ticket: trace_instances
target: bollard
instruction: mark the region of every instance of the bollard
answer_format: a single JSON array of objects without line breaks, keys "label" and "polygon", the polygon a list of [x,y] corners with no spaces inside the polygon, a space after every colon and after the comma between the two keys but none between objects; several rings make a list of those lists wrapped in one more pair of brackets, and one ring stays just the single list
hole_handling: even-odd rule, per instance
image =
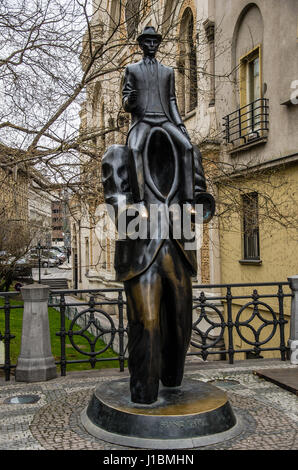
[{"label": "bollard", "polygon": [[292,340],[290,344],[291,351],[290,358],[290,363],[294,365],[298,365],[298,340]]},{"label": "bollard", "polygon": [[21,291],[24,302],[24,306],[22,330],[21,351],[17,362],[16,371],[16,381],[23,382],[33,382],[46,381],[57,377],[57,372],[55,362],[51,350],[48,310],[49,287],[41,284],[32,284],[21,288]]},{"label": "bollard", "polygon": [[290,336],[289,340],[288,345],[291,350],[291,360],[290,358],[292,364],[298,364],[298,352],[297,348],[298,340],[298,275],[288,277],[288,282],[289,280],[291,290],[293,295],[291,303],[291,308],[290,331]]}]

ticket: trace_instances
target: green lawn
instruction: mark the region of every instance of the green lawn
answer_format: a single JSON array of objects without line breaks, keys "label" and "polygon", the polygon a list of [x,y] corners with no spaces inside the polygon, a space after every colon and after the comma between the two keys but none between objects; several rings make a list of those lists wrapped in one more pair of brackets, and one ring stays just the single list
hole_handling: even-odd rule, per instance
[{"label": "green lawn", "polygon": [[[23,308],[17,308],[15,309],[11,309],[10,318],[10,324],[11,334],[15,336],[11,341],[10,349],[11,353],[11,363],[16,364],[20,349],[21,343],[22,321]],[[60,313],[55,309],[51,307],[49,309],[49,319],[51,340],[52,354],[54,355],[55,361],[59,361],[61,357],[60,337],[55,334],[60,331]],[[68,337],[66,337],[66,356],[67,360],[75,360],[88,359],[89,357],[78,352],[73,347]],[[87,352],[91,350],[87,340],[79,336],[75,336],[74,339],[75,344],[82,350]],[[119,368],[119,361],[109,361],[97,362],[94,369],[107,368]],[[90,363],[68,364],[67,365],[66,371],[82,370],[91,369]],[[4,335],[4,310],[0,308],[0,332]],[[98,357],[102,358],[114,357],[118,354],[109,349],[99,356]],[[106,345],[99,339],[96,344],[96,351],[103,349]],[[11,300],[11,305],[18,306],[18,305],[22,306],[22,301],[18,300]],[[66,332],[70,325],[71,321],[66,318]],[[3,297],[0,297],[0,306],[4,306],[4,301]],[[81,327],[75,326],[74,331],[79,331]],[[60,367],[58,364],[57,368],[60,373]],[[92,339],[93,339],[92,335],[86,334]]]}]

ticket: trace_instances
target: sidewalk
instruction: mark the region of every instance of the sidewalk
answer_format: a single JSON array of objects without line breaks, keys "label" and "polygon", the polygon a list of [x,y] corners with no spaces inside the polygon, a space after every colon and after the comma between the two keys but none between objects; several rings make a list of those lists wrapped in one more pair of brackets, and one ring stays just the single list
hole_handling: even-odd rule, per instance
[{"label": "sidewalk", "polygon": [[[59,377],[48,382],[29,384],[16,383],[12,377],[11,382],[5,382],[2,376],[0,380],[0,450],[106,450],[129,449],[101,441],[87,434],[80,422],[80,412],[87,404],[95,386],[101,382],[106,387],[111,379],[128,376],[128,372],[121,373],[113,368],[101,371],[95,370],[68,373],[67,377]],[[235,439],[216,445],[205,447],[203,449],[283,450],[298,449],[298,396],[256,376],[253,371],[259,370],[296,368],[298,373],[298,367],[276,360],[240,361],[232,366],[225,362],[203,362],[196,360],[188,360],[185,375],[205,381],[214,380],[213,384],[225,390],[236,414],[241,417],[245,424],[245,431]],[[40,399],[34,404],[8,404],[4,402],[8,398],[23,395],[35,395]]]},{"label": "sidewalk", "polygon": [[[41,268],[41,278],[44,279],[58,279],[60,278],[71,279],[72,274],[70,265],[66,263],[63,264],[56,268]],[[32,276],[33,280],[37,282],[39,278],[39,272],[38,268],[33,268],[32,271]]]}]

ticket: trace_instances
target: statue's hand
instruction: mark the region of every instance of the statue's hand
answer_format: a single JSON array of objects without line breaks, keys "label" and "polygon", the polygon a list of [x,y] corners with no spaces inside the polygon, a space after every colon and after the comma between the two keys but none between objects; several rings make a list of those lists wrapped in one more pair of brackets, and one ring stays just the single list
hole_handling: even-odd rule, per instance
[{"label": "statue's hand", "polygon": [[137,90],[134,90],[130,91],[128,98],[128,101],[130,105],[134,105],[135,104],[137,100],[138,94]]},{"label": "statue's hand", "polygon": [[187,138],[189,141],[191,140],[186,128],[182,123],[179,127],[182,132]]}]

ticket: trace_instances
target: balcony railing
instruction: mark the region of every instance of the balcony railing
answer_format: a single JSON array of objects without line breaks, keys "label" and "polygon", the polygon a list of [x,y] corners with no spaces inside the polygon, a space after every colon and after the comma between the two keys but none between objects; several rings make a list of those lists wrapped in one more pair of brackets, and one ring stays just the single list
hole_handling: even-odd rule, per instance
[{"label": "balcony railing", "polygon": [[223,118],[224,133],[226,142],[228,145],[230,143],[236,146],[246,145],[267,137],[269,129],[269,100],[264,98],[260,98],[244,106],[229,114]]}]

